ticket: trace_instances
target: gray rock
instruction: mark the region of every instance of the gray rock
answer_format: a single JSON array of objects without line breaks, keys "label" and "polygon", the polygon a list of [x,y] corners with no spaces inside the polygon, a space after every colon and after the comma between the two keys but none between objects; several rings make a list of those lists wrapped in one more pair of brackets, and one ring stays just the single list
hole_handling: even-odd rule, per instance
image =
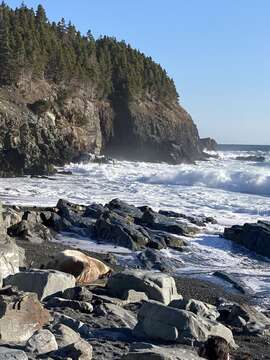
[{"label": "gray rock", "polygon": [[123,297],[127,290],[134,290],[139,292],[143,292],[147,295],[149,299],[159,301],[165,304],[169,304],[172,300],[183,298],[177,292],[176,286],[173,277],[165,274],[154,272],[135,270],[131,270],[127,271],[121,272],[110,277],[107,284],[107,289],[110,295],[116,297],[123,298]]},{"label": "gray rock", "polygon": [[199,316],[207,318],[212,320],[216,320],[220,315],[216,307],[210,304],[208,304],[204,302],[193,299],[184,299],[182,300],[174,300],[168,305],[171,307],[183,310],[186,310],[191,312]]},{"label": "gray rock", "polygon": [[49,296],[54,294],[58,292],[75,286],[75,279],[72,275],[64,273],[59,271],[51,270],[32,270],[18,273],[10,276],[5,279],[5,285],[9,285],[16,286],[20,290],[27,292],[33,292],[37,294],[39,299],[42,300]]},{"label": "gray rock", "polygon": [[195,342],[201,342],[206,341],[209,336],[219,336],[223,338],[234,348],[235,344],[231,330],[227,328],[223,325],[215,321],[198,316],[189,311],[177,309],[154,302],[148,302],[143,305],[139,312],[138,317],[139,321],[134,330],[134,334],[139,337],[165,341],[170,341],[179,343],[192,345]]},{"label": "gray rock", "polygon": [[28,341],[26,345],[26,351],[37,355],[41,355],[45,354],[58,350],[58,345],[55,337],[49,330],[45,329],[41,329],[32,336]]},{"label": "gray rock", "polygon": [[56,312],[54,312],[54,324],[61,324],[65,325],[69,327],[73,330],[79,334],[83,337],[89,337],[91,333],[91,331],[90,327],[86,324],[78,320],[72,318],[63,314]]},{"label": "gray rock", "polygon": [[131,345],[130,352],[122,357],[123,360],[197,360],[202,359],[195,351],[188,349],[181,348],[177,347],[171,348],[173,347],[168,347],[156,346],[151,344],[145,343],[135,343]]},{"label": "gray rock", "polygon": [[71,328],[65,325],[60,323],[55,325],[52,330],[54,334],[59,348],[61,348],[77,342],[80,340],[80,335]]},{"label": "gray rock", "polygon": [[148,299],[148,296],[143,292],[139,292],[131,289],[126,291],[123,296],[123,300],[128,303],[136,303],[149,300]]},{"label": "gray rock", "polygon": [[11,236],[34,243],[40,244],[44,242],[47,242],[52,240],[52,236],[50,231],[47,227],[42,224],[38,222],[34,222],[31,220],[22,220],[21,222],[12,226],[8,229],[8,234]]},{"label": "gray rock", "polygon": [[158,250],[152,249],[148,249],[144,250],[139,254],[137,256],[140,262],[140,266],[142,269],[151,270],[157,270],[163,272],[169,273],[170,274],[175,272],[178,267],[179,269],[180,262],[176,260],[168,258]]},{"label": "gray rock", "polygon": [[92,346],[86,341],[81,339],[77,342],[69,345],[60,349],[52,354],[52,356],[56,356],[65,359],[69,358],[73,360],[91,360],[92,358]]},{"label": "gray rock", "polygon": [[259,221],[256,223],[245,223],[243,226],[235,225],[230,228],[225,228],[224,233],[224,238],[231,240],[239,244],[244,246],[248,249],[256,252],[261,255],[265,256],[270,257],[270,223],[266,221]]},{"label": "gray rock", "polygon": [[21,350],[8,348],[3,346],[0,346],[0,360],[28,360],[28,357],[25,352]]},{"label": "gray rock", "polygon": [[81,301],[91,302],[93,296],[92,292],[85,287],[78,286],[64,290],[61,294],[60,297],[65,299]]},{"label": "gray rock", "polygon": [[107,312],[107,313],[111,314],[115,317],[119,319],[122,323],[124,327],[133,329],[137,323],[137,319],[135,315],[130,311],[123,308],[114,304],[106,303],[105,302],[104,306]]},{"label": "gray rock", "polygon": [[112,200],[111,199],[110,203],[106,204],[106,207],[118,214],[125,217],[129,216],[130,217],[139,219],[142,217],[143,213],[141,210],[133,205],[132,205],[120,200],[120,199],[117,198]]}]

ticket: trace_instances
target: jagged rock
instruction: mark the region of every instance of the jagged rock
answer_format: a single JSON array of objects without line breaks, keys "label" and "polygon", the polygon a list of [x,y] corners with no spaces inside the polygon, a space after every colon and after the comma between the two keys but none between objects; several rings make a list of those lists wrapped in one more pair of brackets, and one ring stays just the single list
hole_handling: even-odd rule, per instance
[{"label": "jagged rock", "polygon": [[223,325],[215,321],[196,315],[189,311],[177,309],[154,302],[146,302],[141,308],[138,315],[138,323],[134,330],[134,334],[139,337],[165,341],[171,341],[186,344],[193,344],[193,342],[201,342],[206,341],[209,336],[219,336],[225,339],[231,346],[235,347],[235,344],[231,330],[227,328]]},{"label": "jagged rock", "polygon": [[112,200],[105,206],[114,212],[122,216],[127,217],[127,216],[131,217],[135,219],[139,219],[142,217],[143,213],[141,210],[133,205],[132,205],[120,200],[120,199],[117,198]]},{"label": "jagged rock", "polygon": [[270,319],[260,312],[253,307],[246,304],[232,304],[226,306],[225,311],[223,306],[220,306],[222,317],[222,321],[229,325],[234,327],[241,328],[243,332],[249,335],[270,335]]},{"label": "jagged rock", "polygon": [[42,224],[38,222],[35,222],[31,220],[22,220],[21,222],[12,226],[8,229],[8,234],[11,236],[16,237],[20,239],[29,241],[29,242],[34,243],[41,244],[39,243],[47,242],[52,240],[52,236],[50,231],[47,227]]},{"label": "jagged rock", "polygon": [[147,295],[149,299],[159,301],[165,304],[169,304],[172,300],[182,298],[177,292],[177,291],[174,279],[168,275],[156,272],[148,272],[136,270],[130,270],[115,274],[109,278],[107,285],[107,289],[110,295],[116,297],[123,298],[127,290],[134,290],[139,292],[143,292]]},{"label": "jagged rock", "polygon": [[63,308],[67,307],[73,309],[73,310],[77,310],[83,313],[90,313],[93,311],[93,307],[90,302],[72,300],[64,299],[57,297],[53,297],[49,299],[46,304],[48,308],[55,308],[55,307],[59,308]]},{"label": "jagged rock", "polygon": [[260,162],[264,162],[265,161],[265,157],[263,156],[249,155],[251,156],[238,156],[234,159],[236,160],[243,161]]},{"label": "jagged rock", "polygon": [[217,142],[212,138],[208,137],[206,138],[202,138],[199,140],[201,149],[204,150],[213,151],[217,150],[218,143],[217,145]]},{"label": "jagged rock", "polygon": [[132,344],[128,354],[124,355],[121,360],[197,360],[202,359],[195,351],[187,349],[174,347],[175,348],[156,346],[151,344],[145,343],[136,343]]},{"label": "jagged rock", "polygon": [[204,302],[193,299],[184,299],[182,300],[174,300],[168,305],[171,307],[183,310],[186,310],[191,312],[199,316],[207,318],[211,320],[216,320],[220,315],[216,307],[210,304],[208,304]]},{"label": "jagged rock", "polygon": [[89,337],[89,336],[91,333],[91,328],[86,324],[78,320],[72,318],[61,313],[55,312],[54,313],[54,325],[56,325],[63,324],[63,325],[67,326],[83,337]]},{"label": "jagged rock", "polygon": [[121,321],[122,327],[129,328],[133,329],[137,323],[137,319],[135,315],[130,311],[123,308],[121,306],[110,303],[104,303],[104,306],[107,314],[111,314],[116,318],[118,323]]},{"label": "jagged rock", "polygon": [[81,284],[88,284],[92,283],[98,279],[105,277],[111,273],[111,269],[109,267],[99,260],[88,256],[81,252],[76,250],[65,250],[55,255],[52,259],[45,267],[49,269],[53,269],[65,272],[73,275],[76,279],[76,283]]},{"label": "jagged rock", "polygon": [[194,234],[199,231],[198,230],[198,229],[185,223],[181,223],[175,220],[164,215],[162,215],[156,212],[149,208],[146,208],[139,222],[142,225],[150,228],[151,229],[162,231],[173,234],[180,235],[190,235]]},{"label": "jagged rock", "polygon": [[66,346],[60,349],[52,354],[50,354],[51,356],[66,360],[68,358],[74,360],[91,360],[92,358],[92,347],[89,343],[82,339],[77,342]]},{"label": "jagged rock", "polygon": [[5,285],[9,285],[16,286],[20,290],[27,292],[32,292],[37,294],[38,298],[42,300],[49,296],[64,290],[75,286],[75,278],[71,275],[63,272],[52,270],[32,270],[18,273],[14,275],[11,275],[5,279]]},{"label": "jagged rock", "polygon": [[198,226],[204,226],[208,223],[216,224],[217,222],[214,218],[205,216],[201,216],[197,217],[185,215],[186,214],[179,213],[172,211],[161,210],[160,209],[159,214],[164,215],[168,217],[175,218],[182,218],[188,220],[189,222],[194,224]]},{"label": "jagged rock", "polygon": [[96,219],[97,219],[107,210],[102,206],[104,205],[94,203],[86,207],[86,209],[83,215],[85,217],[90,217]]},{"label": "jagged rock", "polygon": [[97,239],[106,241],[114,244],[120,246],[128,248],[132,250],[137,250],[146,247],[149,241],[149,235],[146,230],[139,226],[134,224],[133,221],[134,220],[128,221],[121,216],[113,212],[107,211],[97,219],[95,226],[95,231]]},{"label": "jagged rock", "polygon": [[50,352],[58,350],[58,345],[56,341],[55,337],[49,330],[45,329],[40,329],[42,330],[37,331],[28,341],[26,345],[26,351],[37,355],[41,355],[46,354]]},{"label": "jagged rock", "polygon": [[224,238],[231,240],[239,244],[244,246],[248,249],[256,252],[261,255],[265,256],[270,257],[270,222],[264,221],[259,221],[256,223],[246,223],[242,226],[238,225],[235,225],[230,228],[225,228],[224,233]]},{"label": "jagged rock", "polygon": [[13,349],[8,347],[0,346],[0,360],[28,360],[28,357],[24,351],[16,349]]},{"label": "jagged rock", "polygon": [[233,285],[233,287],[239,291],[244,294],[246,294],[246,287],[244,283],[231,274],[227,273],[223,271],[216,271],[212,274],[228,282]]},{"label": "jagged rock", "polygon": [[0,337],[3,342],[10,343],[21,343],[26,341],[38,330],[51,321],[51,317],[48,310],[44,309],[38,299],[36,294],[30,293],[16,293],[11,296],[0,295]]},{"label": "jagged rock", "polygon": [[175,271],[179,266],[179,261],[165,257],[160,251],[152,249],[147,249],[143,251],[138,255],[137,256],[140,262],[142,269],[151,270],[158,270],[162,272],[171,273],[175,272]]}]

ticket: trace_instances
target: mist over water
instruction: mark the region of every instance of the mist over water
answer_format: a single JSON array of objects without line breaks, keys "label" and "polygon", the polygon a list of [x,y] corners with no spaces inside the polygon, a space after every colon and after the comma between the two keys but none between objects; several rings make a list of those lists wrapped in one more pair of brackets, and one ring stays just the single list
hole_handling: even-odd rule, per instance
[{"label": "mist over water", "polygon": [[[270,295],[270,264],[269,260],[257,256],[227,240],[220,238],[217,234],[222,233],[225,226],[264,219],[269,220],[270,214],[270,147],[260,147],[228,146],[215,153],[218,157],[192,165],[183,164],[179,165],[157,164],[137,162],[117,162],[113,164],[69,164],[64,169],[72,171],[73,175],[57,175],[48,179],[28,178],[0,179],[0,198],[4,203],[13,204],[24,204],[54,206],[60,197],[76,203],[87,204],[94,202],[106,203],[117,197],[135,205],[148,205],[156,210],[163,209],[176,211],[189,215],[203,215],[212,216],[218,220],[218,225],[210,225],[203,230],[201,234],[191,239],[191,246],[189,251],[182,253],[178,253],[174,251],[164,251],[164,256],[176,257],[180,262],[179,273],[207,276],[216,270],[224,270],[233,274],[243,281],[251,289],[255,292],[257,297],[262,297],[265,302]],[[59,239],[82,247],[105,251],[106,246],[99,249],[95,244],[87,239],[76,239],[71,236],[60,235]],[[238,161],[237,156],[265,156],[265,162]]]}]

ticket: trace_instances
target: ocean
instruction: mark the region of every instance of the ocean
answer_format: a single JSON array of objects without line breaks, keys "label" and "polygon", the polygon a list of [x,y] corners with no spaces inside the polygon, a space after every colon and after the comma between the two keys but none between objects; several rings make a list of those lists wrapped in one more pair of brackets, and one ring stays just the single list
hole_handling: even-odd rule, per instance
[{"label": "ocean", "polygon": [[[233,275],[244,283],[254,293],[254,297],[262,305],[270,302],[270,260],[250,252],[219,236],[223,231],[224,227],[247,222],[255,222],[259,219],[270,219],[270,146],[240,145],[220,145],[217,152],[210,152],[217,157],[206,161],[200,161],[195,164],[174,165],[125,161],[99,165],[94,163],[65,165],[64,170],[71,171],[73,175],[57,175],[46,179],[25,177],[8,179],[0,179],[0,200],[7,204],[47,206],[54,206],[60,197],[76,203],[87,204],[94,202],[105,203],[117,197],[123,200],[136,205],[147,205],[156,210],[162,209],[175,211],[190,215],[200,215],[213,216],[219,223],[215,225],[210,224],[198,235],[190,240],[190,249],[182,253],[170,250],[162,250],[164,256],[173,257],[179,260],[179,274],[199,277],[213,281],[212,273],[217,270],[223,270]],[[71,234],[64,234],[57,237],[57,241],[62,241],[95,251],[117,251],[112,246],[98,245],[92,240],[84,238],[77,238]],[[262,156],[266,159],[262,162],[237,160],[239,156],[243,157],[252,156]]]}]

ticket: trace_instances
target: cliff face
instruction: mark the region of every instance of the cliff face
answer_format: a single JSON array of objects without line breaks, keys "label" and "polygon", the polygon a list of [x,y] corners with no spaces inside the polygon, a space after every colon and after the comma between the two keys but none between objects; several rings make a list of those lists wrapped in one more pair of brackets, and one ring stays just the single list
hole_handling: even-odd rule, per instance
[{"label": "cliff face", "polygon": [[200,157],[199,136],[196,128],[189,114],[176,103],[165,105],[149,98],[143,101],[135,100],[131,102],[100,100],[93,99],[89,91],[76,86],[60,88],[45,81],[38,81],[27,86],[21,84],[19,88],[0,88],[0,176],[16,176],[26,174],[45,174],[49,173],[53,165],[63,165],[77,158],[81,155],[90,152],[98,154],[102,153],[124,159],[151,161],[164,161],[172,163],[188,162]]}]

